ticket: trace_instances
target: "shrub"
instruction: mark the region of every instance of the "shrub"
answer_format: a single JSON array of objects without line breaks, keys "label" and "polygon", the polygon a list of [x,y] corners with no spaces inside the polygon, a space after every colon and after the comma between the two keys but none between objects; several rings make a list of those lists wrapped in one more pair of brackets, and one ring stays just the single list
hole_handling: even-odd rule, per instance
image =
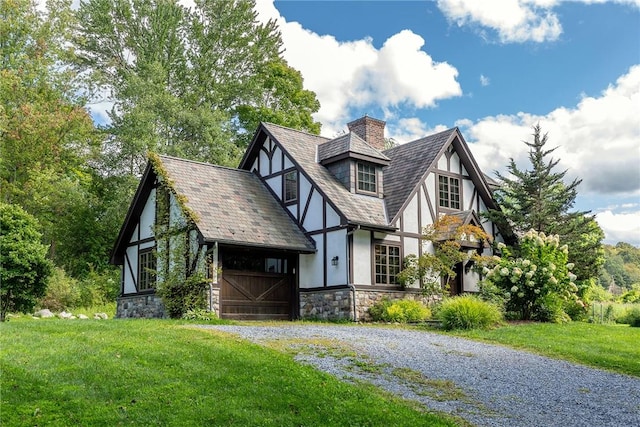
[{"label": "shrub", "polygon": [[628,324],[633,327],[640,327],[640,306],[636,306],[626,310],[624,313],[616,318],[616,323]]},{"label": "shrub", "polygon": [[502,314],[499,308],[493,304],[482,300],[478,297],[473,295],[464,295],[446,299],[442,302],[438,311],[438,318],[442,323],[443,328],[447,330],[458,329],[464,329],[487,328],[500,322],[502,318]]},{"label": "shrub", "polygon": [[172,318],[180,318],[186,313],[191,310],[204,309],[206,300],[207,281],[203,275],[197,274],[181,280],[173,276],[170,280],[163,281],[158,287],[156,291],[162,300],[168,315]]},{"label": "shrub", "polygon": [[487,265],[483,270],[487,284],[491,284],[500,289],[506,300],[506,310],[520,312],[522,320],[561,321],[569,319],[568,312],[578,319],[586,313],[584,302],[578,296],[578,288],[575,283],[576,275],[570,272],[574,265],[568,262],[568,245],[560,246],[558,235],[547,235],[531,230],[522,237],[520,245],[520,257],[516,258],[504,244],[498,244],[498,248],[502,251],[502,257],[496,257],[491,261],[495,265]]},{"label": "shrub", "polygon": [[640,303],[640,289],[633,289],[624,293],[620,296],[619,301],[623,303]]},{"label": "shrub", "polygon": [[115,301],[119,291],[119,283],[118,279],[119,273],[118,269],[109,270],[99,273],[92,269],[83,279],[77,279],[70,277],[62,268],[54,268],[53,272],[49,279],[45,296],[37,303],[41,307],[56,311],[68,310],[81,307],[88,307],[104,305]]},{"label": "shrub", "polygon": [[205,321],[209,321],[217,319],[216,313],[202,309],[193,309],[189,310],[182,315],[182,319],[188,320]]},{"label": "shrub", "polygon": [[375,304],[369,308],[369,312],[374,321],[379,321],[405,323],[409,323],[420,322],[428,319],[432,316],[430,309],[420,302],[415,300],[405,299],[392,301],[385,298]]},{"label": "shrub", "polygon": [[56,267],[49,278],[45,296],[39,302],[39,306],[54,311],[60,311],[70,309],[77,306],[80,302],[81,295],[79,286],[77,280],[67,275],[63,269]]}]

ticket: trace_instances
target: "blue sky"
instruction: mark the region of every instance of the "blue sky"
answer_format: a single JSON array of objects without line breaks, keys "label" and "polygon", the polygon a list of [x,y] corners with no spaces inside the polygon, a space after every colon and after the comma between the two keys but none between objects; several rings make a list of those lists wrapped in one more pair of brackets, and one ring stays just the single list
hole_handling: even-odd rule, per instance
[{"label": "blue sky", "polygon": [[429,1],[287,1],[257,0],[259,19],[277,19],[283,37],[286,60],[303,74],[306,88],[315,91],[322,106],[315,118],[323,124],[322,134],[331,137],[346,129],[346,123],[365,114],[387,121],[386,135],[401,143],[458,125],[482,169],[492,176],[494,170],[503,171],[511,156],[523,169],[529,166],[524,140],[531,140],[531,127],[538,122],[549,135],[549,147],[560,146],[553,155],[561,159],[560,167],[569,169],[568,176],[583,178],[575,208],[592,211],[606,234],[606,243],[624,241],[640,246],[640,0],[618,1],[503,0],[499,1],[451,0]]}]

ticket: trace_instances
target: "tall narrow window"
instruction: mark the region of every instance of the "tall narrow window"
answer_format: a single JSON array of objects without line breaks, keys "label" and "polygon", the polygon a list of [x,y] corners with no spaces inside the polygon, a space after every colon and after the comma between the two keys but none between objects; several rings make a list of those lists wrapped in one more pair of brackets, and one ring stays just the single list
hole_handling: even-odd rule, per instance
[{"label": "tall narrow window", "polygon": [[376,171],[374,166],[372,165],[361,163],[357,163],[357,187],[359,191],[369,192],[374,193],[376,192]]},{"label": "tall narrow window", "polygon": [[297,171],[291,171],[284,174],[284,202],[286,203],[293,202],[297,200]]},{"label": "tall narrow window", "polygon": [[400,271],[401,267],[400,247],[381,244],[375,244],[375,258],[374,262],[375,266],[375,284],[397,284],[397,276]]},{"label": "tall narrow window", "polygon": [[142,291],[152,289],[155,287],[156,277],[156,258],[152,248],[148,249],[143,249],[139,251],[138,262],[138,291]]},{"label": "tall narrow window", "polygon": [[439,206],[447,208],[456,209],[460,209],[460,196],[459,179],[440,175],[439,178]]}]

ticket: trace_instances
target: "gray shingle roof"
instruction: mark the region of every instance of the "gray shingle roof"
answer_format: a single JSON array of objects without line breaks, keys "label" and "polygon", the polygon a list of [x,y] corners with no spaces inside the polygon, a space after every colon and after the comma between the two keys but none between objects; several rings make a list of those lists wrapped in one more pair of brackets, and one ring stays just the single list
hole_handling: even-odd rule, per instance
[{"label": "gray shingle roof", "polygon": [[457,129],[453,128],[404,144],[399,145],[383,152],[391,160],[390,165],[384,170],[384,183],[385,199],[388,218],[392,220],[396,215],[425,174],[436,160],[438,154],[451,139]]},{"label": "gray shingle roof", "polygon": [[231,169],[218,166],[165,156],[159,156],[176,192],[186,197],[186,206],[196,214],[198,229],[206,240],[224,243],[285,249],[307,252],[315,251],[314,246],[271,194],[257,176],[247,171],[236,169]]},{"label": "gray shingle roof", "polygon": [[328,138],[299,131],[268,123],[262,123],[265,129],[284,149],[318,188],[324,193],[339,212],[346,218],[347,222],[367,226],[389,228],[383,200],[379,198],[352,193],[341,184],[326,168],[316,161],[317,146],[327,142]]},{"label": "gray shingle roof", "polygon": [[320,162],[347,154],[355,154],[369,158],[375,163],[388,164],[389,158],[371,146],[365,141],[353,132],[350,132],[346,134],[319,145],[318,148],[318,159]]}]

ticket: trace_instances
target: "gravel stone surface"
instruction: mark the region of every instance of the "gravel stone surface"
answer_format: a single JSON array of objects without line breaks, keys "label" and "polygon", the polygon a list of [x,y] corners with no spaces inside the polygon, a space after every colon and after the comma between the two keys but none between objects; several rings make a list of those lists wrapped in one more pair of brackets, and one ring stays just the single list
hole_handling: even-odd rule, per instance
[{"label": "gravel stone surface", "polygon": [[[377,327],[360,327],[356,326],[292,324],[273,326],[251,326],[207,325],[202,327],[231,333],[256,343],[284,346],[294,352],[298,361],[306,363],[346,381],[366,381],[395,394],[419,402],[429,409],[445,412],[462,418],[477,426],[592,426],[625,427],[640,426],[640,378],[618,374],[561,361],[507,348],[429,332]],[[334,349],[327,352],[326,345]]]}]

